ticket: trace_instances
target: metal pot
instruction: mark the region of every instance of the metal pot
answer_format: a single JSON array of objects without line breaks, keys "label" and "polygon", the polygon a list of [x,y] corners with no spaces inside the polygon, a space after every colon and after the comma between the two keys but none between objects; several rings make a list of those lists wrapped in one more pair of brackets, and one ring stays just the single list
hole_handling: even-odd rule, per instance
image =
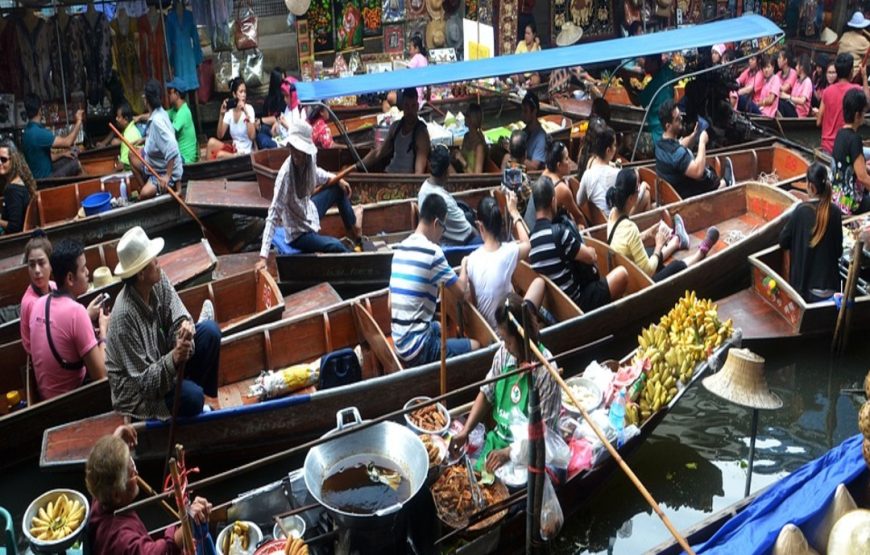
[{"label": "metal pot", "polygon": [[[428,470],[428,456],[421,440],[406,427],[393,422],[383,422],[358,432],[332,440],[311,449],[306,456],[303,468],[306,487],[317,502],[324,506],[333,518],[341,527],[370,529],[391,525],[400,512],[404,504],[414,497],[424,484]],[[322,484],[344,460],[352,457],[356,458],[362,454],[370,454],[375,458],[386,459],[392,462],[409,482],[411,492],[407,501],[377,510],[369,514],[350,513],[330,506],[324,502],[321,493]],[[359,412],[355,406],[337,412],[337,428],[322,437],[328,437],[337,432],[361,423]],[[352,422],[345,423],[345,416],[353,416]]]}]

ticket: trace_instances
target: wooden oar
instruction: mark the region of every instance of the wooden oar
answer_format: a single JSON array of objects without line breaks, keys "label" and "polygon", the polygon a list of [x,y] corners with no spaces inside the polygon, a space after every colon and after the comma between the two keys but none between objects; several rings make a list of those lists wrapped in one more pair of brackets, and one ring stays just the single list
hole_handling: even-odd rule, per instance
[{"label": "wooden oar", "polygon": [[846,346],[851,320],[851,306],[854,301],[861,261],[863,254],[863,242],[859,240],[855,242],[852,253],[852,258],[849,269],[834,332],[831,349],[833,354],[842,354]]},{"label": "wooden oar", "polygon": [[[200,227],[204,237],[207,239],[217,254],[228,254],[233,252],[231,248],[227,245],[224,239],[206,227],[193,210],[187,204],[175,190],[172,186],[167,186],[166,189],[182,208]],[[153,176],[160,176],[147,161],[143,157],[136,148],[132,146],[118,129],[114,125],[110,123],[110,128],[128,148],[130,152],[134,155]]]},{"label": "wooden oar", "polygon": [[195,555],[196,550],[194,545],[190,521],[188,516],[185,495],[181,488],[180,476],[176,459],[172,458],[170,461],[170,468],[173,484],[173,488],[181,524],[182,529],[183,547],[183,553],[186,555]]},{"label": "wooden oar", "polygon": [[[149,496],[154,496],[159,495],[141,476],[137,474],[137,482],[140,488]],[[170,505],[165,500],[161,500],[161,505],[174,519],[178,520],[179,517],[177,511]]]},{"label": "wooden oar", "polygon": [[440,287],[441,311],[440,317],[441,333],[441,340],[440,378],[440,394],[444,396],[447,392],[447,352],[446,327],[447,323],[445,289],[442,283]]},{"label": "wooden oar", "polygon": [[[582,405],[575,397],[571,389],[564,381],[558,372],[533,342],[528,342],[532,352],[566,394],[610,454],[662,521],[666,527],[685,552],[690,555],[694,555],[694,551],[683,536],[679,533],[647,489],[613,446],[596,423],[589,415]],[[511,320],[521,335],[525,338],[525,331],[511,314]]]}]

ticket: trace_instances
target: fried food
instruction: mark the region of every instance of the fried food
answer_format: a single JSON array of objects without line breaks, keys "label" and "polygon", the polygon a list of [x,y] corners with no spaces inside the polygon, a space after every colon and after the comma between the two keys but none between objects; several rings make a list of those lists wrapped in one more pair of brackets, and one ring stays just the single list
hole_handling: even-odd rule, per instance
[{"label": "fried food", "polygon": [[222,551],[225,553],[231,553],[232,546],[235,544],[237,539],[240,547],[242,551],[247,551],[250,545],[249,524],[242,521],[237,521],[233,523],[231,531],[224,535]]},{"label": "fried food", "polygon": [[444,455],[438,445],[434,441],[431,435],[427,434],[422,434],[419,436],[426,450],[429,462],[429,468],[435,467],[443,461]]},{"label": "fried food", "polygon": [[309,551],[308,547],[302,539],[291,536],[289,536],[285,544],[284,551],[285,555],[308,555]]},{"label": "fried food", "polygon": [[442,431],[447,424],[445,416],[439,409],[437,405],[429,405],[429,406],[419,409],[410,413],[410,418],[414,425],[421,429],[436,432]]},{"label": "fried food", "polygon": [[[460,527],[466,525],[469,519],[475,512],[468,475],[464,465],[449,466],[431,489],[439,515],[445,522],[454,527]],[[507,490],[499,481],[490,485],[479,484],[485,507],[492,505],[507,497]],[[506,511],[502,511],[475,526],[486,526],[500,519]]]},{"label": "fried food", "polygon": [[44,507],[40,507],[31,522],[30,534],[40,540],[47,541],[62,540],[78,529],[84,517],[85,508],[83,504],[76,499],[70,500],[66,494],[61,494],[55,501],[51,501]]}]

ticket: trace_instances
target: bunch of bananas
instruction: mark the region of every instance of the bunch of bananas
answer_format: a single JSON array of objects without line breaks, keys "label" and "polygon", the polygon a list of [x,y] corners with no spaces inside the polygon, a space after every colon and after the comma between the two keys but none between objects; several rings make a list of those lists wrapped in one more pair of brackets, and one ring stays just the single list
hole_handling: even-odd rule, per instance
[{"label": "bunch of bananas", "polygon": [[291,536],[287,540],[284,550],[285,555],[308,555],[309,551],[308,547],[302,539]]},{"label": "bunch of bananas", "polygon": [[224,536],[222,550],[223,553],[229,553],[232,546],[236,543],[236,539],[238,538],[240,546],[243,552],[247,552],[250,543],[249,530],[249,524],[241,521],[235,521],[230,532]]},{"label": "bunch of bananas", "polygon": [[78,529],[85,515],[85,506],[77,499],[70,500],[64,492],[55,501],[51,501],[44,507],[39,508],[31,523],[30,533],[35,539],[46,541],[60,540],[68,536]]},{"label": "bunch of bananas", "polygon": [[697,299],[694,292],[686,292],[671,311],[662,317],[659,322],[644,329],[638,337],[639,346],[634,361],[649,361],[649,368],[646,374],[646,381],[639,395],[639,405],[628,405],[626,413],[628,423],[640,423],[671,401],[678,391],[678,384],[686,385],[692,377],[696,364],[705,359],[733,333],[733,325],[730,319],[723,323],[719,320],[716,306],[710,299]]}]

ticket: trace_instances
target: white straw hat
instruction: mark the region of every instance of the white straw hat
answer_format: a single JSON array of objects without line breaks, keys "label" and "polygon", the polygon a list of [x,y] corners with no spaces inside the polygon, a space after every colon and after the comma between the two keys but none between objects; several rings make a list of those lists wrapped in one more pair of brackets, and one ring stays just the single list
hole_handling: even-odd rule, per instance
[{"label": "white straw hat", "polygon": [[703,379],[703,385],[710,391],[720,397],[733,403],[750,408],[770,410],[782,408],[782,400],[774,393],[770,391],[764,376],[764,359],[747,349],[739,349],[731,348],[728,353],[726,361],[721,370],[712,376]]},{"label": "white straw hat", "polygon": [[303,16],[308,10],[310,6],[311,0],[284,0],[285,5],[290,13],[297,16]]},{"label": "white straw hat", "polygon": [[113,276],[111,269],[106,266],[100,266],[93,271],[93,288],[100,288],[105,287],[121,280],[119,277]]},{"label": "white straw hat", "polygon": [[830,27],[825,27],[821,33],[819,39],[826,45],[830,45],[838,41],[838,36]]},{"label": "white straw hat", "polygon": [[127,231],[120,240],[116,249],[119,261],[114,270],[115,275],[123,279],[133,276],[151,262],[162,250],[165,244],[163,238],[149,239],[146,233],[139,225]]},{"label": "white straw hat", "polygon": [[583,29],[570,21],[566,21],[563,25],[556,39],[556,44],[559,46],[569,46],[575,43],[583,37]]},{"label": "white straw hat", "polygon": [[312,127],[305,121],[296,120],[290,122],[289,133],[287,139],[288,143],[296,149],[309,155],[317,155],[317,148],[312,139]]}]

